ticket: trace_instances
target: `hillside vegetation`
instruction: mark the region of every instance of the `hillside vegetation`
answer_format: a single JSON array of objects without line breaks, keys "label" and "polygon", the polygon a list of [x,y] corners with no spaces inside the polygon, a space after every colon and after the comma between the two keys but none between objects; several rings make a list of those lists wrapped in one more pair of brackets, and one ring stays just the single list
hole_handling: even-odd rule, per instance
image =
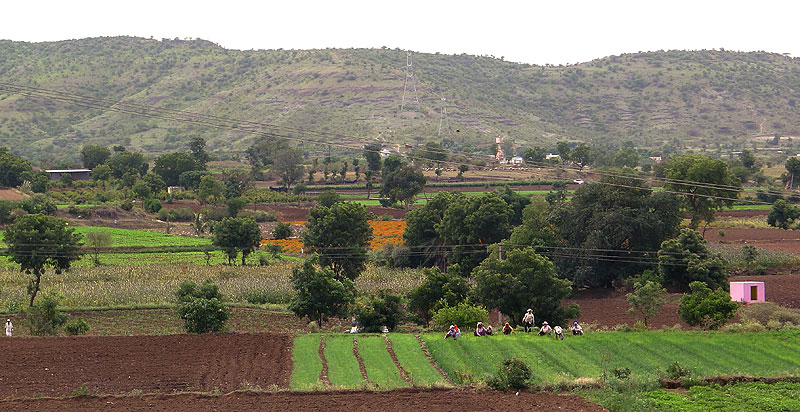
[{"label": "hillside vegetation", "polygon": [[[405,76],[406,52],[388,49],[268,50],[248,51],[227,50],[204,40],[185,41],[116,37],[41,43],[0,41],[0,81],[173,109],[180,109],[232,118],[348,135],[363,140],[413,143],[439,139],[440,111],[445,97],[448,116],[442,134],[455,149],[487,151],[497,135],[505,135],[522,144],[551,146],[558,140],[583,140],[599,146],[631,141],[638,147],[686,146],[711,148],[722,142],[734,147],[750,147],[753,136],[792,135],[800,131],[800,60],[777,54],[718,51],[674,51],[631,54],[604,58],[572,66],[537,66],[507,62],[502,59],[464,55],[414,54],[414,71],[421,108],[417,108],[411,93],[404,112],[399,112]],[[240,156],[254,138],[248,135],[11,94],[0,89],[0,144],[38,163],[46,164],[56,158],[75,162],[84,144],[124,145],[151,155],[186,148],[192,136],[206,137],[210,151],[225,159]]]}]

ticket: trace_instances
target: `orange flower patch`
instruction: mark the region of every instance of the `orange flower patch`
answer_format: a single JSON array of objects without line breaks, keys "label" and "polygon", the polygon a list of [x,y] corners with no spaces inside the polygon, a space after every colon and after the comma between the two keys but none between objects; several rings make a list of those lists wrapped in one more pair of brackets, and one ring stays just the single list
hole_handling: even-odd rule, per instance
[{"label": "orange flower patch", "polygon": [[[396,245],[401,244],[403,240],[402,236],[406,226],[406,221],[368,221],[373,231],[373,238],[370,242],[370,248],[374,250],[383,248],[385,245],[390,244]],[[262,248],[267,244],[275,244],[281,246],[285,253],[300,253],[303,248],[303,243],[301,239],[295,238],[296,239],[276,240],[268,239],[261,242]],[[294,225],[304,225],[306,221],[292,221],[287,223]]]}]

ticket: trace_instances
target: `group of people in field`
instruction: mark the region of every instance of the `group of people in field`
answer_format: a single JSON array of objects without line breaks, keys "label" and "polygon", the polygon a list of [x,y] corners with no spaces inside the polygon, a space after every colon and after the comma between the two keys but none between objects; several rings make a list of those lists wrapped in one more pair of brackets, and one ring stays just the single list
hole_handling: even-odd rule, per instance
[{"label": "group of people in field", "polygon": [[[545,336],[552,335],[558,340],[564,340],[564,331],[562,327],[558,325],[551,327],[546,320],[538,331],[538,336]],[[528,309],[522,319],[522,323],[525,333],[529,333],[532,331],[536,331],[534,315],[532,309]],[[475,337],[490,336],[494,334],[492,326],[484,327],[483,322],[478,322],[473,333]],[[456,339],[461,336],[461,332],[457,325],[453,324],[450,327],[445,336],[445,339],[450,338]],[[574,320],[570,329],[574,335],[583,335],[583,328],[577,320]],[[502,330],[502,334],[509,335],[514,333],[514,328],[507,322],[505,322]]]}]

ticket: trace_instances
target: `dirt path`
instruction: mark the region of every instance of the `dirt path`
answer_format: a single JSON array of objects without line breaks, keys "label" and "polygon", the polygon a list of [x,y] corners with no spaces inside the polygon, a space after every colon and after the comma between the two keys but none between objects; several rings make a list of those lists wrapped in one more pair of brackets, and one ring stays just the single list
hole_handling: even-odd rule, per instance
[{"label": "dirt path", "polygon": [[361,373],[362,377],[365,382],[369,382],[369,380],[363,360],[360,356],[359,351],[358,343],[356,338],[353,338],[353,353],[357,360]]},{"label": "dirt path", "polygon": [[441,375],[449,384],[455,386],[455,384],[450,378],[447,374],[435,361],[432,357],[426,345],[419,334],[414,334],[415,337],[419,343],[421,349],[431,364]]},{"label": "dirt path", "polygon": [[325,386],[330,387],[331,385],[328,374],[328,367],[326,358],[324,354],[325,346],[325,341],[323,336],[320,336],[320,344],[318,353],[322,363],[322,367],[320,375],[319,380],[322,381]]},{"label": "dirt path", "polygon": [[517,395],[513,392],[498,392],[489,390],[459,389],[412,389],[372,392],[365,391],[291,392],[257,393],[239,392],[218,396],[191,394],[87,397],[60,399],[39,399],[15,400],[0,402],[0,410],[7,412],[117,411],[136,412],[196,412],[201,411],[234,412],[281,412],[285,411],[300,412],[322,411],[373,412],[379,409],[383,412],[404,412],[425,411],[448,412],[483,411],[528,411],[555,410],[569,412],[598,412],[607,410],[576,395],[568,396],[522,392]]},{"label": "dirt path", "polygon": [[395,364],[400,373],[402,378],[413,387],[413,383],[404,369],[400,363],[393,349],[392,343],[386,335],[384,335],[383,338],[385,342],[387,351]]}]

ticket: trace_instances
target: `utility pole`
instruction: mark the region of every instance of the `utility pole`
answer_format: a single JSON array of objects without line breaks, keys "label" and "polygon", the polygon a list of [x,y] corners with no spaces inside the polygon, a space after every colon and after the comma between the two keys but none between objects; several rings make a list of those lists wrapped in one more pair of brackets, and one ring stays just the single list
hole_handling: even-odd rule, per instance
[{"label": "utility pole", "polygon": [[406,96],[409,90],[409,83],[414,95],[414,101],[416,102],[418,110],[422,111],[421,110],[421,106],[418,97],[416,87],[416,82],[414,77],[413,66],[413,61],[412,56],[410,51],[407,51],[407,61],[405,71],[406,74],[404,82],[404,87],[400,110],[402,112],[404,109],[406,100]]}]

